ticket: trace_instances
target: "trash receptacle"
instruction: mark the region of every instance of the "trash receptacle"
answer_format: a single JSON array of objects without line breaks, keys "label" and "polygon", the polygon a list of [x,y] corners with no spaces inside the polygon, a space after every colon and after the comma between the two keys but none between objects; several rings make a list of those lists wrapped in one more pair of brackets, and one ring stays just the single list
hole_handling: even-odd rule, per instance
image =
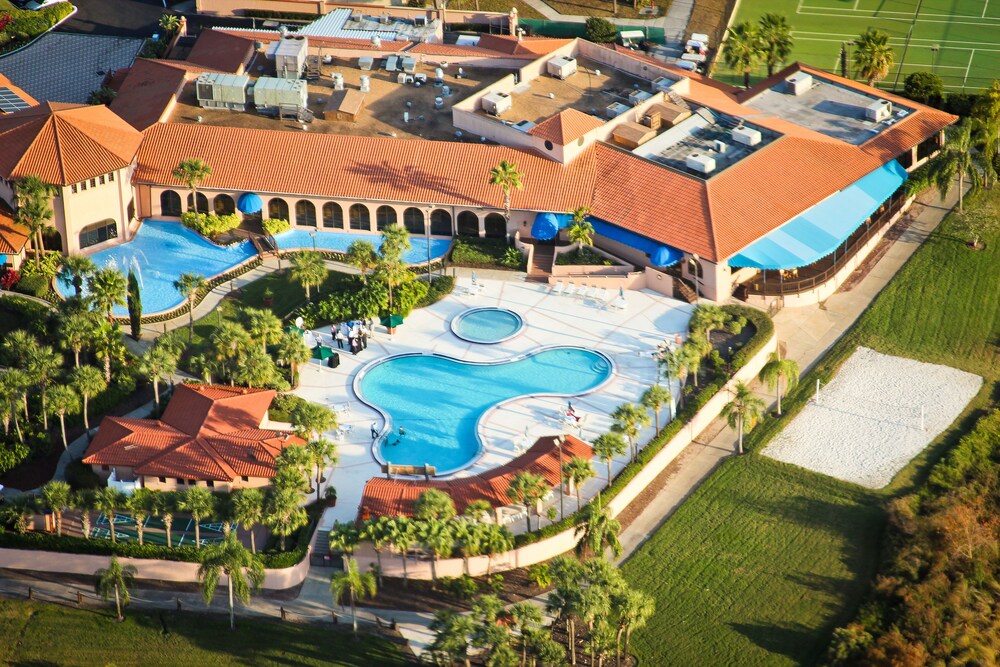
[{"label": "trash receptacle", "polygon": [[340,357],[339,353],[333,352],[328,359],[328,366],[331,368],[335,368],[339,367],[340,363]]}]

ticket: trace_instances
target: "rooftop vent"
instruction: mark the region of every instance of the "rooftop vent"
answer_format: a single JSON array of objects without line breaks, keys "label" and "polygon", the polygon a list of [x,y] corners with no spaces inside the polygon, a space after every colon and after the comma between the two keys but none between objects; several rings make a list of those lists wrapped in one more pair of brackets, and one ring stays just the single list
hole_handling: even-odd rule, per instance
[{"label": "rooftop vent", "polygon": [[693,153],[688,155],[685,161],[687,168],[703,174],[708,174],[713,172],[716,167],[715,159],[707,155],[699,153]]},{"label": "rooftop vent", "polygon": [[729,147],[725,142],[718,140],[713,140],[713,149],[721,155],[725,155]]},{"label": "rooftop vent", "polygon": [[801,95],[808,91],[813,86],[813,79],[811,75],[803,72],[798,72],[786,78],[786,92],[795,96]]},{"label": "rooftop vent", "polygon": [[891,117],[893,109],[890,101],[884,99],[880,99],[866,107],[865,115],[866,119],[877,122],[881,122]]},{"label": "rooftop vent", "polygon": [[731,130],[731,135],[734,141],[737,143],[748,146],[756,146],[761,142],[762,138],[761,132],[755,129],[746,127],[738,127]]}]

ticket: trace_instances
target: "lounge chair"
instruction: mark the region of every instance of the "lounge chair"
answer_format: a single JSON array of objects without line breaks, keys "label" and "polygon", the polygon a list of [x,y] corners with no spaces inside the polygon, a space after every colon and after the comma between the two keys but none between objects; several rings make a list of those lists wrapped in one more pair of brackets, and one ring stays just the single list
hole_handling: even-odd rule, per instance
[{"label": "lounge chair", "polygon": [[608,291],[606,287],[602,287],[594,296],[595,301],[603,305],[605,304],[608,298]]},{"label": "lounge chair", "polygon": [[568,284],[564,293],[565,296],[571,296],[569,297],[575,296],[576,290],[576,284],[571,280]]},{"label": "lounge chair", "polygon": [[564,290],[564,285],[562,280],[558,280],[554,287],[551,289],[550,294],[555,295],[561,295]]}]

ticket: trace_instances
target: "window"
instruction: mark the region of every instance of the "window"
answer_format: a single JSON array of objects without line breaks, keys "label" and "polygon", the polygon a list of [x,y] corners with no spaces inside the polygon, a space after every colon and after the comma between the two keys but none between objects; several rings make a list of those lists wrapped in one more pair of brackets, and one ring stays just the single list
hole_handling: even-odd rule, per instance
[{"label": "window", "polygon": [[83,228],[79,234],[79,245],[81,249],[112,239],[117,238],[117,222],[111,219],[107,219],[103,221],[89,225]]},{"label": "window", "polygon": [[110,470],[110,466],[108,465],[102,465],[101,469],[103,470],[101,471],[108,471]]},{"label": "window", "polygon": [[76,184],[72,184],[71,189],[72,193],[74,193],[74,194],[78,192],[78,185]]},{"label": "window", "polygon": [[105,177],[106,176],[102,175],[99,177],[99,181],[102,185],[106,183]]},{"label": "window", "polygon": [[314,205],[311,201],[305,200],[301,200],[296,203],[296,225],[303,226],[316,227],[316,210]]},{"label": "window", "polygon": [[268,217],[271,219],[276,219],[289,220],[289,209],[287,204],[282,198],[274,198],[269,201],[268,208]]},{"label": "window", "polygon": [[166,477],[162,476],[157,478],[160,483],[166,483]]},{"label": "window", "polygon": [[108,178],[109,182],[114,182],[115,180],[115,176],[114,172],[112,172],[108,174]]},{"label": "window", "polygon": [[244,482],[249,482],[249,477],[247,476],[241,476],[241,480]]},{"label": "window", "polygon": [[323,207],[323,226],[329,228],[344,229],[344,224],[343,210],[340,205],[334,202],[327,202]]},{"label": "window", "polygon": [[450,213],[443,209],[435,209],[431,215],[431,234],[441,236],[452,236],[452,219]]},{"label": "window", "polygon": [[87,183],[86,181],[82,181],[80,184],[80,187],[82,191],[86,191],[87,189]]},{"label": "window", "polygon": [[212,488],[214,488],[215,484],[215,481],[213,480],[207,480],[206,482],[206,486]]},{"label": "window", "polygon": [[376,212],[376,225],[377,231],[381,231],[388,227],[397,224],[397,216],[396,212],[392,207],[386,206],[380,206]]},{"label": "window", "polygon": [[411,207],[404,210],[403,218],[404,222],[404,227],[412,234],[425,234],[424,213],[419,208]]},{"label": "window", "polygon": [[370,220],[370,213],[367,207],[361,204],[356,204],[351,206],[349,210],[350,226],[351,230],[360,230],[371,231]]},{"label": "window", "polygon": [[544,143],[545,148],[550,151],[553,150],[553,146],[554,146],[552,141],[546,140]]},{"label": "window", "polygon": [[182,213],[181,202],[181,198],[177,192],[170,190],[166,190],[161,193],[160,198],[161,214],[165,216],[179,217]]},{"label": "window", "polygon": [[457,232],[459,236],[464,236],[479,237],[479,223],[478,216],[474,213],[470,211],[464,211],[458,214],[457,223]]},{"label": "window", "polygon": [[97,184],[96,179],[92,178],[89,181],[91,189],[92,188],[96,187]]},{"label": "window", "polygon": [[484,223],[485,229],[485,236],[489,238],[506,238],[507,234],[506,222],[503,215],[496,213],[491,213],[486,216]]},{"label": "window", "polygon": [[[203,193],[199,192],[196,197],[197,201],[197,211],[203,213],[208,213],[209,211],[208,199]],[[190,211],[193,207],[193,199],[191,194],[188,194],[187,199],[187,206]]]},{"label": "window", "polygon": [[191,479],[190,478],[187,482],[189,486],[196,486],[197,484],[197,480]]},{"label": "window", "polygon": [[185,480],[181,478],[177,478],[177,484],[181,486],[182,486],[185,484]]},{"label": "window", "polygon": [[216,215],[229,215],[235,213],[235,203],[232,197],[227,194],[220,194],[215,197],[213,202]]}]

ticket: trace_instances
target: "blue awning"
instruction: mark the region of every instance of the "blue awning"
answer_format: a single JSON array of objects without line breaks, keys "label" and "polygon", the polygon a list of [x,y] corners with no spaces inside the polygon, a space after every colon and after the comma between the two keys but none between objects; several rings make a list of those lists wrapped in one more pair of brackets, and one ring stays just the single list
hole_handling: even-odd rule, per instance
[{"label": "blue awning", "polygon": [[250,214],[258,212],[262,210],[263,204],[262,199],[255,193],[248,192],[241,194],[237,201],[237,207],[243,214]]},{"label": "blue awning", "polygon": [[728,261],[730,267],[751,267],[761,269],[791,269],[806,266],[830,254],[878,209],[907,179],[907,172],[898,162],[892,161],[807,210],[748,246]]},{"label": "blue awning", "polygon": [[8,259],[7,255],[2,253],[0,253],[0,266],[4,265],[7,263]]},{"label": "blue awning", "polygon": [[555,214],[549,213],[538,213],[532,225],[531,232],[531,236],[536,239],[545,241],[553,239],[557,235],[560,228],[558,219]]},{"label": "blue awning", "polygon": [[683,252],[677,249],[636,233],[595,218],[590,218],[596,233],[604,237],[636,249],[649,255],[654,266],[663,267],[669,266],[680,260],[683,256]]}]

